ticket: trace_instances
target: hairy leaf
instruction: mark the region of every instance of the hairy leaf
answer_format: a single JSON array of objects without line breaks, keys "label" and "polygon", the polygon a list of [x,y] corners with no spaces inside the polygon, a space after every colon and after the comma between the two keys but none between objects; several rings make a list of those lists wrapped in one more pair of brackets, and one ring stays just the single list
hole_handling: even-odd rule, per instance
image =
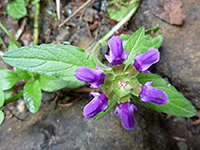
[{"label": "hairy leaf", "polygon": [[71,81],[70,84],[73,83],[77,83],[78,85],[82,85],[83,83],[82,81],[78,81],[74,76],[75,72],[75,70],[82,66],[85,66],[89,68],[95,69],[95,64],[92,58],[88,52],[75,46],[58,44],[45,44],[38,46],[34,46],[22,47],[14,51],[8,52],[3,56],[3,60],[7,63],[11,65],[19,68],[23,70],[27,70],[31,72],[35,72],[51,76],[63,77],[65,79],[63,80]]},{"label": "hairy leaf", "polygon": [[142,53],[144,53],[150,49],[150,48],[154,48],[157,49],[162,45],[163,39],[162,35],[158,35],[158,36],[154,38],[153,39],[151,35],[145,35],[144,42],[143,41],[143,46],[141,48]]},{"label": "hairy leaf", "polygon": [[0,87],[0,106],[1,108],[4,104],[4,93],[2,89]]},{"label": "hairy leaf", "polygon": [[36,113],[39,109],[41,103],[42,95],[42,94],[39,81],[37,80],[35,80],[31,82],[27,82],[24,87],[23,95],[26,106],[31,113]]},{"label": "hairy leaf", "polygon": [[0,110],[0,126],[4,120],[4,114],[2,110]]},{"label": "hairy leaf", "polygon": [[184,117],[190,117],[195,115],[196,111],[192,104],[179,92],[170,84],[163,79],[159,76],[155,74],[147,73],[149,74],[140,73],[137,77],[140,83],[143,84],[144,84],[149,81],[153,81],[153,87],[162,90],[167,94],[169,99],[167,104],[163,105],[158,105],[151,103],[145,103],[139,102],[139,98],[135,98],[140,104],[146,107],[150,108],[159,112],[163,112],[170,115]]},{"label": "hairy leaf", "polygon": [[116,2],[116,6],[121,10],[116,10],[108,8],[107,11],[111,20],[114,20],[119,22],[120,21],[125,17],[126,17],[127,14],[133,9],[137,8],[139,6],[139,2],[134,2],[136,3],[133,3],[127,6],[123,6],[117,3]]},{"label": "hairy leaf", "polygon": [[24,0],[14,0],[10,2],[7,6],[7,11],[9,15],[16,19],[20,19],[27,15],[27,12],[25,2]]},{"label": "hairy leaf", "polygon": [[25,70],[22,70],[18,68],[15,70],[17,70],[17,74],[23,79],[26,80],[30,80],[33,75],[32,73]]},{"label": "hairy leaf", "polygon": [[126,52],[127,51],[129,52],[129,56],[127,60],[126,59],[125,64],[126,64],[130,65],[128,64],[133,63],[133,58],[134,58],[136,54],[140,54],[142,53],[141,48],[143,44],[144,39],[144,35],[145,31],[143,26],[142,28],[141,28],[134,33],[128,40],[124,48]]},{"label": "hairy leaf", "polygon": [[21,79],[17,76],[18,75],[10,70],[0,70],[0,76],[1,74],[0,79],[0,88],[3,90],[7,90],[13,87],[13,86]]},{"label": "hairy leaf", "polygon": [[[67,81],[60,78],[59,78],[52,76],[40,75],[40,81],[42,90],[49,92],[51,92],[62,89],[63,88],[76,88],[80,86],[79,84],[77,85],[76,83],[69,80]],[[84,82],[83,83],[84,85]]]}]

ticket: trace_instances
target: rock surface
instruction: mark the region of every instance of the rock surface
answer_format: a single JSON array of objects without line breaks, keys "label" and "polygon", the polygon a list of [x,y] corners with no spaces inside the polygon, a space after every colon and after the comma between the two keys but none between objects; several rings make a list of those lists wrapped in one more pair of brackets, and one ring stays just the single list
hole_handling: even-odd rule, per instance
[{"label": "rock surface", "polygon": [[69,107],[62,107],[58,106],[55,110],[55,102],[43,102],[39,112],[29,117],[28,121],[22,122],[13,118],[6,120],[0,128],[0,140],[1,150],[29,150],[33,149],[50,150],[86,150],[93,149],[100,150],[104,149],[115,150],[153,150],[157,149],[168,150],[176,150],[177,147],[167,131],[167,126],[163,118],[158,114],[138,106],[138,110],[135,114],[136,124],[133,131],[126,131],[122,126],[120,117],[114,114],[114,107],[110,112],[100,119],[96,121],[89,119],[85,119],[82,115],[82,110],[92,97],[84,97],[82,100]]},{"label": "rock surface", "polygon": [[161,50],[161,59],[159,63],[155,66],[156,72],[165,77],[168,77],[172,84],[176,86],[184,95],[187,98],[196,106],[196,108],[200,109],[200,54],[199,50],[200,44],[199,40],[200,38],[200,15],[199,17],[200,11],[200,0],[182,0],[183,6],[185,10],[187,16],[185,21],[182,26],[177,26],[171,25],[159,19],[155,15],[156,8],[160,1],[156,0],[142,0],[139,10],[136,14],[136,18],[134,22],[133,29],[135,30],[144,25],[148,29],[157,26],[161,26],[160,32],[163,36],[164,41],[163,42]]}]

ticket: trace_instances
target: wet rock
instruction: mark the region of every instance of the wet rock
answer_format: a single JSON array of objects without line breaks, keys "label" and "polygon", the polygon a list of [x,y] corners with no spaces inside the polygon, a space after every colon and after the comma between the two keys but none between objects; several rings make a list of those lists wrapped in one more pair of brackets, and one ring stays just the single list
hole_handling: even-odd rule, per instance
[{"label": "wet rock", "polygon": [[0,140],[1,150],[26,150],[31,149],[46,150],[67,150],[65,149],[75,150],[79,149],[84,150],[93,149],[100,150],[104,149],[115,150],[123,149],[142,150],[152,150],[156,149],[169,150],[176,150],[177,146],[176,145],[167,132],[165,122],[159,114],[151,112],[142,107],[138,107],[138,110],[135,114],[136,124],[133,131],[126,131],[122,126],[120,117],[114,114],[114,107],[110,112],[100,119],[96,121],[92,119],[85,119],[82,115],[82,108],[88,103],[91,98],[85,97],[85,98],[69,107],[58,107],[55,110],[55,103],[47,101],[43,103],[38,113],[31,115],[29,120],[22,122],[13,118],[6,120],[0,128]]},{"label": "wet rock", "polygon": [[161,19],[171,24],[180,25],[185,21],[186,17],[184,9],[182,5],[182,1],[180,0],[161,0],[160,3],[155,4],[157,5],[155,11],[155,15]]},{"label": "wet rock", "polygon": [[161,26],[160,32],[163,36],[164,41],[163,42],[161,50],[161,59],[159,63],[155,65],[155,72],[156,72],[165,77],[168,77],[174,86],[178,88],[178,90],[182,92],[186,98],[188,98],[196,107],[196,108],[200,109],[200,76],[199,78],[200,72],[200,55],[199,51],[200,43],[199,41],[200,37],[200,31],[199,24],[200,16],[196,14],[200,14],[200,0],[193,0],[189,1],[185,0],[182,0],[183,6],[186,12],[187,18],[182,26],[174,26],[162,21],[154,15],[155,8],[155,4],[159,3],[159,0],[142,0],[139,10],[136,14],[136,18],[133,25],[133,31],[144,25],[147,28],[151,28],[157,26]]}]

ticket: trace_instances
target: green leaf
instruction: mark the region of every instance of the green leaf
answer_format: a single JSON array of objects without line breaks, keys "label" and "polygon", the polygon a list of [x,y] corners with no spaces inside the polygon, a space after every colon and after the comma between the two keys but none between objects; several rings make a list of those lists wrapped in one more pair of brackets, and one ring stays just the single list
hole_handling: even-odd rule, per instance
[{"label": "green leaf", "polygon": [[156,33],[160,28],[160,26],[155,27],[150,29],[148,29],[145,31],[145,35],[152,33],[150,32]]},{"label": "green leaf", "polygon": [[30,80],[33,75],[32,73],[25,70],[22,70],[18,68],[17,67],[16,71],[19,76],[23,79],[28,81],[29,80]]},{"label": "green leaf", "polygon": [[[42,90],[49,92],[51,92],[59,90],[63,88],[75,88],[80,86],[73,82],[72,84],[72,82],[68,80],[69,81],[63,80],[63,79],[52,76],[40,75],[40,82]],[[84,85],[84,82],[83,83]]]},{"label": "green leaf", "polygon": [[18,47],[13,41],[10,41],[8,47],[8,51],[11,51],[19,48]]},{"label": "green leaf", "polygon": [[142,28],[141,28],[134,33],[128,40],[126,45],[125,45],[124,49],[129,52],[129,56],[127,60],[126,59],[125,64],[128,64],[128,66],[131,62],[133,65],[134,60],[133,62],[133,58],[134,58],[136,54],[141,54],[142,51],[141,50],[142,44],[143,46],[144,36],[145,30],[143,26]]},{"label": "green leaf", "polygon": [[116,10],[108,8],[107,11],[111,20],[114,20],[119,22],[120,21],[125,17],[126,17],[127,14],[133,9],[138,7],[139,2],[135,2],[127,6],[123,6],[117,3],[116,2],[116,6],[121,10]]},{"label": "green leaf", "polygon": [[95,65],[94,61],[88,52],[75,46],[58,44],[45,44],[38,46],[34,46],[22,47],[14,51],[8,52],[3,56],[3,60],[7,63],[23,70],[27,70],[31,72],[36,72],[40,74],[44,74],[50,76],[54,76],[63,77],[65,81],[66,80],[71,81],[70,83],[78,83],[78,85],[82,85],[83,83],[82,81],[78,81],[74,76],[75,72],[75,70],[81,67],[81,66],[85,66],[89,68],[95,69]]},{"label": "green leaf", "polygon": [[4,93],[2,89],[0,89],[0,106],[1,108],[4,104]]},{"label": "green leaf", "polygon": [[162,35],[158,35],[158,36],[154,38],[153,39],[151,35],[145,35],[144,41],[142,46],[141,49],[142,53],[144,53],[150,49],[150,48],[154,48],[157,49],[162,45],[163,39]]},{"label": "green leaf", "polygon": [[39,81],[37,80],[35,80],[31,82],[27,82],[24,87],[23,95],[26,106],[31,113],[36,113],[39,109],[41,103],[42,95],[42,94]]},{"label": "green leaf", "polygon": [[122,34],[120,36],[122,39],[123,43],[123,47],[125,47],[125,44],[126,46],[128,39],[132,36],[128,35]]},{"label": "green leaf", "polygon": [[3,123],[4,119],[4,114],[2,110],[0,110],[0,125]]},{"label": "green leaf", "polygon": [[24,0],[14,0],[10,2],[7,6],[7,11],[9,15],[16,19],[20,19],[27,15],[27,12],[25,2]]},{"label": "green leaf", "polygon": [[0,88],[3,90],[7,90],[13,87],[13,86],[21,79],[17,76],[18,75],[10,70],[0,70],[0,76],[1,74],[0,79]]},{"label": "green leaf", "polygon": [[4,100],[9,99],[12,95],[14,87],[13,88],[6,90],[2,91],[4,92]]},{"label": "green leaf", "polygon": [[195,115],[196,113],[196,111],[192,104],[179,92],[170,84],[163,79],[159,76],[155,74],[147,73],[149,74],[140,73],[137,77],[140,83],[143,84],[144,84],[149,81],[154,81],[153,86],[154,87],[158,89],[162,90],[167,94],[169,99],[167,104],[163,105],[158,105],[151,103],[145,103],[139,102],[139,98],[135,98],[140,104],[146,107],[150,108],[159,112],[163,112],[170,115],[184,117],[190,117]]}]

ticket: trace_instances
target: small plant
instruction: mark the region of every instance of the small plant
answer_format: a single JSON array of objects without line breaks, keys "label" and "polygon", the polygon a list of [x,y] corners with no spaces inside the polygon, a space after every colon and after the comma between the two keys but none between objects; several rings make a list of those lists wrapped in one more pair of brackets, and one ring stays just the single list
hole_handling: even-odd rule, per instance
[{"label": "small plant", "polygon": [[[114,113],[119,115],[122,119],[122,123],[125,129],[129,130],[133,129],[135,123],[134,114],[137,109],[133,103],[136,102],[144,106],[157,111],[176,116],[187,117],[195,116],[196,111],[191,103],[169,83],[156,74],[153,74],[148,70],[150,66],[158,62],[160,58],[160,53],[158,49],[161,46],[163,39],[161,34],[154,38],[150,34],[159,31],[159,27],[147,30],[143,27],[138,30],[132,35],[128,35],[112,36],[133,14],[139,6],[138,1],[135,1],[134,8],[108,33],[100,40],[99,40],[94,48],[92,55],[80,48],[71,45],[53,44],[46,44],[16,48],[16,46],[10,45],[11,49],[1,57],[6,63],[16,68],[16,72],[9,70],[0,70],[0,123],[2,123],[4,116],[2,109],[5,105],[14,101],[23,96],[27,109],[32,113],[36,113],[41,105],[42,95],[42,91],[53,92],[65,88],[77,88],[84,85],[87,81],[92,89],[103,85],[103,93],[93,92],[91,94],[94,98],[90,103],[86,105],[83,111],[84,118],[91,118],[98,119],[110,110],[114,105],[118,103]],[[110,54],[105,56],[108,61],[113,64],[112,68],[105,66],[97,57],[97,53],[101,45],[106,45],[109,38],[108,44],[110,48]],[[12,92],[15,84],[23,78],[24,87],[22,91],[12,97]],[[7,33],[8,33],[4,26],[0,22],[0,27]],[[11,35],[7,34],[11,38],[16,45],[17,41]],[[135,100],[131,102],[131,96]],[[38,10],[35,15],[38,16]],[[38,30],[36,34],[38,38]]]}]

